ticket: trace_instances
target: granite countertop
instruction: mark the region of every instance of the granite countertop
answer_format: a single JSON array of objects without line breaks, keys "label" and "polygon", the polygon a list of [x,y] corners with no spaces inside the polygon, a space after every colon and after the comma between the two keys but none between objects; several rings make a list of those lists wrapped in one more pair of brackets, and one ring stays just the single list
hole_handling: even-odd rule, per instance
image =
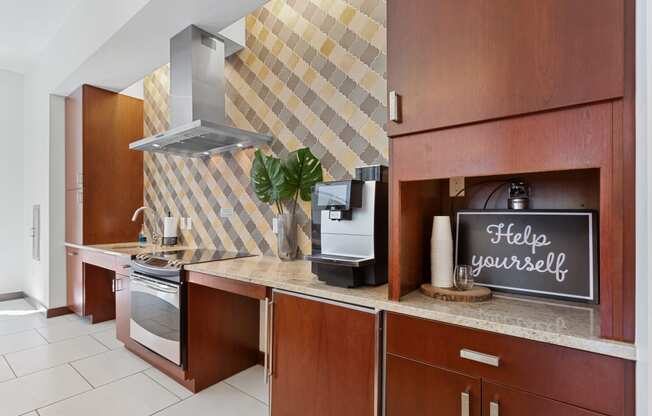
[{"label": "granite countertop", "polygon": [[135,256],[139,254],[158,252],[165,252],[192,248],[190,247],[178,245],[174,246],[157,246],[149,243],[141,247],[138,242],[126,242],[124,243],[98,244],[99,245],[85,245],[70,243],[65,243],[65,246],[84,250],[99,252],[104,254],[122,256]]},{"label": "granite countertop", "polygon": [[305,261],[283,262],[274,257],[254,257],[198,264],[186,266],[186,270],[237,280],[377,309],[410,315],[462,326],[479,329],[631,360],[636,360],[636,347],[632,344],[607,340],[599,337],[599,309],[594,306],[509,295],[497,294],[490,301],[472,304],[446,302],[433,299],[415,291],[403,297],[400,302],[387,300],[387,285],[349,289],[329,286],[320,281],[311,273],[310,262]]}]

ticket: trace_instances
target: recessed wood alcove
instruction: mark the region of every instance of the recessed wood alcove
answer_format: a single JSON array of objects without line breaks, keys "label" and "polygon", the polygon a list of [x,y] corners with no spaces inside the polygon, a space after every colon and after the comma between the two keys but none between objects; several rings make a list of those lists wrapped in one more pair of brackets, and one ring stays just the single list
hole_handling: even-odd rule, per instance
[{"label": "recessed wood alcove", "polygon": [[[486,197],[493,187],[470,187],[473,183],[516,176],[525,178],[533,187],[532,208],[567,209],[598,209],[600,221],[600,293],[601,329],[603,337],[632,341],[634,328],[634,292],[633,253],[628,252],[633,246],[633,183],[627,180],[631,153],[623,141],[623,104],[617,100],[530,115],[475,124],[390,139],[391,176],[390,265],[389,297],[394,300],[416,289],[429,275],[429,241],[433,215],[450,215],[452,208],[482,208]],[[450,177],[465,177],[465,184],[469,190],[463,198],[455,198],[453,207],[449,195],[449,181]],[[495,194],[488,208],[505,208],[505,191]]]}]

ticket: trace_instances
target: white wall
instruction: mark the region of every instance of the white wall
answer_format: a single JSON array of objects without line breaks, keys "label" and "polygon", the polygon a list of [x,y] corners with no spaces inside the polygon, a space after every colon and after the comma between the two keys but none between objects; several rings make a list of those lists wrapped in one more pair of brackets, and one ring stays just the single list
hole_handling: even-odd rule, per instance
[{"label": "white wall", "polygon": [[23,172],[22,168],[23,148],[23,79],[22,75],[0,69],[0,266],[0,294],[22,291],[23,287],[23,247],[21,243],[28,234],[28,229],[23,227],[23,193],[22,180]]},{"label": "white wall", "polygon": [[24,76],[24,142],[23,169],[24,179],[23,218],[22,229],[27,229],[31,222],[31,207],[35,204],[41,204],[41,260],[36,262],[31,259],[30,240],[26,238],[22,239],[25,270],[23,290],[47,307],[57,307],[66,305],[65,288],[65,270],[63,252],[65,211],[62,202],[63,190],[60,186],[64,173],[65,162],[63,150],[64,142],[61,133],[63,118],[60,99],[52,98],[52,109],[50,94],[119,30],[146,4],[149,0],[116,0],[108,2],[100,0],[87,0],[74,10],[60,31],[50,42],[38,61]]},{"label": "white wall", "polygon": [[122,91],[120,93],[131,97],[143,100],[144,98],[144,81],[145,80],[141,79]]}]

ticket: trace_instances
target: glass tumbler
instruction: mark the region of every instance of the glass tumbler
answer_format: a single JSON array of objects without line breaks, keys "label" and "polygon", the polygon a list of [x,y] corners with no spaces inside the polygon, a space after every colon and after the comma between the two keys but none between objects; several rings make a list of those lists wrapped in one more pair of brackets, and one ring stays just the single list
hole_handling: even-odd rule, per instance
[{"label": "glass tumbler", "polygon": [[453,281],[455,289],[460,291],[464,291],[472,289],[474,285],[473,271],[471,265],[457,265],[454,270]]}]

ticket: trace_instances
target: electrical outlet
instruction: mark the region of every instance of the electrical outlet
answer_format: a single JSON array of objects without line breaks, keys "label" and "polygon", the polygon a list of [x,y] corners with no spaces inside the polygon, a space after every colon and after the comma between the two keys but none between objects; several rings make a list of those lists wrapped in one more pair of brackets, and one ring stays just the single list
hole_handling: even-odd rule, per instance
[{"label": "electrical outlet", "polygon": [[449,179],[449,197],[464,197],[465,181],[465,177],[453,177]]},{"label": "electrical outlet", "polygon": [[273,230],[272,230],[274,234],[278,234],[278,220],[277,218],[273,218],[272,224]]},{"label": "electrical outlet", "polygon": [[186,230],[190,231],[191,229],[192,231],[192,222],[191,217],[187,217],[186,220]]},{"label": "electrical outlet", "polygon": [[221,208],[220,211],[220,217],[223,218],[230,218],[233,216],[234,212],[233,208]]}]

